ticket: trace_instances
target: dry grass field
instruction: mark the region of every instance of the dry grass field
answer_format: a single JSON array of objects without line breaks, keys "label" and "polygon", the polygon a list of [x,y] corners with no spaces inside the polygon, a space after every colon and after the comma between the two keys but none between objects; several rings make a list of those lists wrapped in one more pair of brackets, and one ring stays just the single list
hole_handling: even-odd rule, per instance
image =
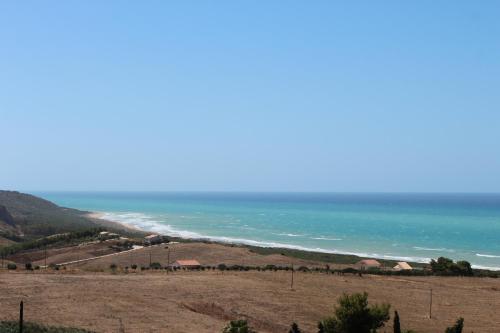
[{"label": "dry grass field", "polygon": [[[388,302],[399,311],[404,328],[411,328],[423,333],[441,332],[459,316],[465,317],[466,332],[500,332],[500,319],[497,315],[500,305],[500,282],[494,279],[429,277],[413,278],[370,276],[338,276],[313,273],[295,273],[295,289],[290,291],[290,272],[180,272],[168,274],[164,271],[126,274],[94,273],[68,270],[63,273],[36,273],[6,272],[0,273],[0,289],[1,319],[14,319],[20,299],[25,300],[26,320],[91,329],[100,332],[166,332],[219,332],[229,319],[246,318],[258,332],[285,332],[292,321],[298,322],[305,332],[315,332],[316,322],[330,313],[337,298],[344,292],[350,293],[368,291],[371,302]],[[429,290],[432,286],[434,293],[433,319],[428,318]]]},{"label": "dry grass field", "polygon": [[228,265],[238,265],[261,266],[269,265],[284,266],[306,266],[310,267],[319,266],[324,266],[324,263],[295,259],[281,255],[262,255],[251,252],[248,248],[227,245],[200,243],[178,243],[174,244],[163,244],[124,253],[120,253],[115,255],[71,266],[86,270],[100,270],[108,267],[113,263],[120,267],[130,266],[133,264],[140,266],[148,267],[150,262],[157,262],[166,267],[169,257],[172,264],[175,260],[187,259],[195,259],[199,261],[201,265],[208,266],[215,266],[221,263]]},{"label": "dry grass field", "polygon": [[[168,252],[164,244],[70,266],[57,272],[51,270],[9,272],[0,270],[0,319],[15,319],[19,300],[25,300],[26,320],[56,325],[75,326],[102,332],[219,332],[228,320],[246,318],[258,332],[286,332],[292,321],[298,322],[304,332],[315,333],[317,321],[330,314],[341,293],[368,292],[371,302],[389,302],[400,314],[403,328],[423,333],[440,333],[460,316],[465,318],[466,332],[500,332],[500,280],[487,278],[364,276],[347,275],[343,276],[295,272],[294,277],[294,290],[290,290],[291,272],[259,272],[181,271],[168,274],[164,271],[141,271],[125,273],[121,268],[116,275],[110,272],[109,265],[115,263],[119,268],[133,264],[148,266],[150,253],[153,261],[166,265]],[[232,264],[249,265],[290,265],[292,258],[280,255],[261,256],[244,248],[202,243],[182,243],[170,245],[170,260],[185,259],[198,259],[202,265]],[[99,253],[105,250],[91,247],[78,247],[65,254],[61,250],[51,253],[50,263],[81,256],[93,249]],[[433,289],[433,319],[428,319],[430,287]],[[293,265],[320,265],[324,264],[293,259]],[[386,330],[391,333],[390,322]]]}]

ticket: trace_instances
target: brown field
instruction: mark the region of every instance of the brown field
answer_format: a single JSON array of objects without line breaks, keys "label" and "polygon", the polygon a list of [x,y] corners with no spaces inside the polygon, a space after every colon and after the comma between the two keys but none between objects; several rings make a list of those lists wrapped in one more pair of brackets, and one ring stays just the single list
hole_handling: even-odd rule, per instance
[{"label": "brown field", "polygon": [[0,236],[0,246],[6,246],[16,243],[6,238]]},{"label": "brown field", "polygon": [[[367,291],[372,302],[388,302],[399,311],[404,328],[413,328],[419,332],[441,332],[459,316],[465,316],[467,332],[498,332],[500,328],[500,318],[496,315],[500,306],[500,282],[493,279],[461,278],[401,278],[373,276],[337,276],[309,273],[295,273],[295,291],[290,291],[290,273],[277,272],[184,272],[167,274],[163,272],[130,274],[88,273],[82,272],[49,274],[45,273],[0,273],[0,289],[1,319],[15,319],[19,300],[25,299],[26,320],[62,325],[83,327],[101,332],[119,332],[120,326],[127,332],[219,332],[229,319],[248,318],[251,324],[260,332],[286,332],[287,326],[293,321],[297,321],[306,332],[315,332],[315,325],[318,320],[329,314],[336,299],[343,293]],[[428,319],[429,290],[432,286],[434,293],[433,319]]]},{"label": "brown field", "polygon": [[[134,263],[147,266],[151,250],[152,261],[167,263],[165,244],[75,265],[59,271],[9,272],[0,270],[0,319],[15,319],[19,300],[25,300],[26,320],[58,325],[82,327],[100,332],[220,332],[225,323],[231,319],[246,318],[258,332],[286,332],[292,321],[297,321],[304,332],[315,333],[317,321],[329,315],[340,294],[367,291],[371,302],[389,302],[400,314],[403,328],[423,333],[440,333],[460,316],[465,317],[465,332],[500,332],[500,280],[485,278],[402,277],[336,275],[295,272],[294,277],[294,290],[290,290],[291,272],[257,272],[181,271],[168,274],[164,271],[151,271],[124,273],[121,269],[115,275],[109,271],[109,264],[114,263],[121,267]],[[285,265],[291,262],[290,258],[279,255],[264,256],[253,253],[244,248],[201,243],[171,244],[171,260],[196,258],[204,265],[229,264],[260,265],[270,264]],[[428,319],[430,287],[433,289],[433,319]],[[317,264],[293,259],[294,265]],[[389,323],[387,332],[392,331]]]},{"label": "brown field", "polygon": [[94,261],[90,261],[80,264],[71,265],[71,267],[76,267],[86,270],[99,270],[108,267],[113,263],[120,267],[130,266],[133,264],[148,267],[150,262],[157,262],[166,267],[168,258],[170,258],[170,263],[180,259],[195,259],[199,261],[201,265],[208,266],[215,266],[221,263],[228,265],[264,266],[270,264],[278,266],[291,266],[292,262],[295,267],[302,266],[307,266],[311,267],[320,265],[325,266],[317,262],[295,259],[281,255],[262,255],[251,252],[248,248],[227,245],[199,243],[179,243],[175,244],[163,244],[103,258]]}]

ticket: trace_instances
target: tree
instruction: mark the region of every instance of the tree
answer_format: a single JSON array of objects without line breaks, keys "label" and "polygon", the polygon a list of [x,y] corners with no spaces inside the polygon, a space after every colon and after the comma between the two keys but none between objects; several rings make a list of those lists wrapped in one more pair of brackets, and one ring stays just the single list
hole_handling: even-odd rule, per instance
[{"label": "tree", "polygon": [[459,318],[456,322],[454,326],[450,327],[447,328],[445,332],[446,333],[462,333],[463,328],[464,324],[464,320],[463,318]]},{"label": "tree", "polygon": [[399,316],[397,311],[395,311],[393,326],[394,328],[394,333],[401,333],[400,322]]},{"label": "tree", "polygon": [[293,322],[289,331],[289,333],[301,333],[301,331],[298,326],[295,322]]},{"label": "tree", "polygon": [[430,263],[431,267],[433,273],[440,275],[452,275],[469,276],[473,275],[473,271],[469,262],[465,261],[458,261],[455,263],[450,258],[440,257],[436,260],[432,259]]},{"label": "tree", "polygon": [[224,328],[222,332],[225,333],[256,333],[248,327],[248,324],[246,320],[233,320],[235,321],[230,321],[230,323]]},{"label": "tree", "polygon": [[389,314],[390,304],[375,305],[370,307],[368,305],[368,295],[366,292],[362,294],[358,293],[350,295],[344,294],[338,301],[338,305],[334,311],[334,316],[326,319],[322,321],[325,333],[372,333],[384,326],[385,322],[390,318]]},{"label": "tree", "polygon": [[325,333],[324,327],[322,322],[319,322],[318,325],[318,333]]}]

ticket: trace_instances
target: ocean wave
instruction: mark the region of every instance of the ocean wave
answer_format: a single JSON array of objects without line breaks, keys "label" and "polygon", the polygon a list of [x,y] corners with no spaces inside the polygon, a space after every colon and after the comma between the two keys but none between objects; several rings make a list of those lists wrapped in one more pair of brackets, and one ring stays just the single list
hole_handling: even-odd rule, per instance
[{"label": "ocean wave", "polygon": [[313,237],[310,239],[319,240],[325,240],[336,241],[340,241],[343,239],[339,238],[335,238],[323,237]]},{"label": "ocean wave", "polygon": [[486,254],[476,253],[476,256],[480,257],[493,258],[500,258],[500,256],[498,255],[492,255]]},{"label": "ocean wave", "polygon": [[413,249],[420,251],[428,251],[445,252],[453,253],[456,251],[452,249],[442,248],[430,248],[414,246]]},{"label": "ocean wave", "polygon": [[285,233],[280,233],[278,234],[274,234],[277,235],[283,236],[294,237],[302,237],[306,235],[301,234]]},{"label": "ocean wave", "polygon": [[[210,236],[191,231],[179,230],[166,223],[158,220],[154,217],[143,213],[133,213],[129,212],[125,213],[103,212],[99,218],[133,226],[140,229],[170,236],[190,239],[207,240],[225,243],[241,244],[262,247],[283,248],[314,252],[334,254],[340,254],[382,259],[408,261],[413,262],[428,263],[432,258],[406,256],[390,255],[375,253],[346,251],[334,249],[328,249],[317,247],[308,247],[292,244],[276,242],[258,241],[249,239],[218,236]],[[473,268],[479,269],[500,270],[500,267],[478,265],[471,263]],[[420,249],[424,251],[444,251],[442,250],[455,251],[441,248],[436,249],[414,247],[414,249]],[[489,255],[476,254],[480,256],[488,257]],[[304,236],[302,235],[297,235],[292,237]],[[296,234],[286,234],[290,236]]]}]

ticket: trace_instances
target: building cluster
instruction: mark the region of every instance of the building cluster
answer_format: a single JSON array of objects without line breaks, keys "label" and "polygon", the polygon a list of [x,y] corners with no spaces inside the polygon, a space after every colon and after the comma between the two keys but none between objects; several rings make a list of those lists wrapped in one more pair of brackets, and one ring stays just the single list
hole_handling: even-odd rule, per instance
[{"label": "building cluster", "polygon": [[361,271],[364,270],[376,269],[381,270],[389,270],[398,271],[411,270],[416,269],[406,262],[399,262],[393,267],[387,267],[383,266],[380,262],[374,259],[363,259],[355,264],[355,268]]}]

